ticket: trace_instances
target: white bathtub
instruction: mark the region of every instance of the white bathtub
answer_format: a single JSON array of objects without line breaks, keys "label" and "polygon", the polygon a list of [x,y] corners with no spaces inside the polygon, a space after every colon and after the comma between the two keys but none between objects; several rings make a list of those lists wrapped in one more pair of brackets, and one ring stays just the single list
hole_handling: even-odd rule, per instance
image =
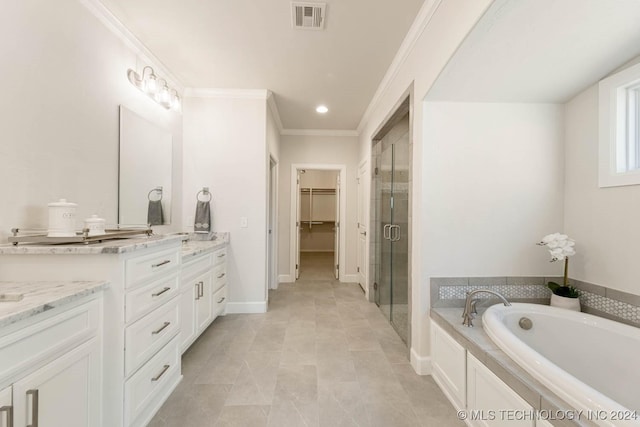
[{"label": "white bathtub", "polygon": [[[589,419],[601,426],[640,426],[640,329],[591,315],[543,305],[515,303],[511,306],[495,305],[487,309],[482,318],[484,330],[496,344],[501,349],[535,378],[579,411],[584,411],[581,419]],[[521,329],[518,321],[523,317],[529,318],[534,325],[530,330]]]}]

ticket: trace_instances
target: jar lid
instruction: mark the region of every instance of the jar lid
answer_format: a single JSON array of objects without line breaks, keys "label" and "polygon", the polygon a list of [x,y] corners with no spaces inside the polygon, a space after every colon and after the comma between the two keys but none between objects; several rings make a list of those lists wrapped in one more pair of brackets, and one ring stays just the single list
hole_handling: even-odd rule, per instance
[{"label": "jar lid", "polygon": [[59,201],[57,202],[53,202],[48,204],[49,207],[77,207],[77,204],[75,203],[69,202],[68,203],[66,199],[59,199]]},{"label": "jar lid", "polygon": [[89,218],[84,219],[85,223],[104,223],[105,221],[105,219],[101,218],[96,214],[94,214]]}]

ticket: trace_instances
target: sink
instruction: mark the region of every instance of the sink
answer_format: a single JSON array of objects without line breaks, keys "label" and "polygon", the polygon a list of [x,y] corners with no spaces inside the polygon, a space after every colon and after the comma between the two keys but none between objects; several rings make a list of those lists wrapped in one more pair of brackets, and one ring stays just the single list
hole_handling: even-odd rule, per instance
[{"label": "sink", "polygon": [[24,295],[19,293],[0,293],[0,302],[15,302],[19,301],[23,299]]}]

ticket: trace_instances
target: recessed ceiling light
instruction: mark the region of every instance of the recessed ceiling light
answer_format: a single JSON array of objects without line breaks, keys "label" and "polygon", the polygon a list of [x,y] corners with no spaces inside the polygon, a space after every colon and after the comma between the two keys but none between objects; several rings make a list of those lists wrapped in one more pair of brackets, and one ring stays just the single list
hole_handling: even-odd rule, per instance
[{"label": "recessed ceiling light", "polygon": [[324,114],[328,112],[328,108],[327,107],[323,105],[319,105],[316,109],[316,113],[317,112],[321,114]]}]

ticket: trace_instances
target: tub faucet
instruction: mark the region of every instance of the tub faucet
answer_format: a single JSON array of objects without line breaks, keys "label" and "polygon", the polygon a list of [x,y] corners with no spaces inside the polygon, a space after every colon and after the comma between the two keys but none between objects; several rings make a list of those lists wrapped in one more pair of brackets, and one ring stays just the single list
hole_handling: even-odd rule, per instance
[{"label": "tub faucet", "polygon": [[474,317],[474,313],[476,313],[475,306],[478,300],[473,298],[474,295],[478,293],[488,293],[493,295],[497,297],[502,301],[505,306],[511,306],[511,305],[504,296],[497,292],[491,290],[485,289],[479,289],[467,293],[465,303],[465,307],[462,315],[463,319],[462,324],[468,327],[472,327],[473,325],[472,321]]}]

